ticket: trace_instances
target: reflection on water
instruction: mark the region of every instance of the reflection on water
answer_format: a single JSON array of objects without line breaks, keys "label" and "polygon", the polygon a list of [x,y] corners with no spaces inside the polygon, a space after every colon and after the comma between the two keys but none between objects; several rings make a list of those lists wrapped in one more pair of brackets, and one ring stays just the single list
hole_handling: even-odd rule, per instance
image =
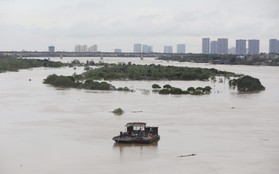
[{"label": "reflection on water", "polygon": [[117,148],[121,149],[128,148],[126,149],[131,148],[135,148],[133,147],[137,148],[140,147],[141,149],[144,148],[157,148],[158,144],[158,142],[153,142],[155,143],[147,144],[142,144],[126,143],[114,143],[113,146],[114,149],[119,149]]},{"label": "reflection on water", "polygon": [[147,144],[137,144],[129,143],[125,144],[115,143],[113,144],[113,148],[114,152],[119,153],[121,161],[122,160],[128,159],[132,157],[132,158],[147,159],[151,159],[156,157],[157,155],[158,142],[153,142],[155,143]]}]

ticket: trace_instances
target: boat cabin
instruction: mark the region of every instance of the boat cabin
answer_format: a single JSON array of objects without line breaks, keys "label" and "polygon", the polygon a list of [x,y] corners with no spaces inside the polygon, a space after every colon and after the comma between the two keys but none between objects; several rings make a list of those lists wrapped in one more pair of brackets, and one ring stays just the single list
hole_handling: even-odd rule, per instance
[{"label": "boat cabin", "polygon": [[146,135],[151,134],[149,133],[153,134],[158,135],[158,127],[146,127],[146,123],[140,122],[130,122],[132,123],[127,123],[126,126],[126,131],[128,134],[136,132],[142,132]]},{"label": "boat cabin", "polygon": [[126,129],[125,132],[120,132],[120,135],[113,137],[113,140],[117,143],[150,143],[158,141],[160,138],[160,136],[158,134],[158,127],[154,127],[146,126],[146,123],[140,122],[130,122],[125,125]]}]

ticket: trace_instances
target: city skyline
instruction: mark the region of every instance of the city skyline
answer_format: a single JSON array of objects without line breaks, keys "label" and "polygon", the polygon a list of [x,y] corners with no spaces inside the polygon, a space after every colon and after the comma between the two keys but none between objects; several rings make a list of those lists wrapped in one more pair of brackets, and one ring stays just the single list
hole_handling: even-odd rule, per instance
[{"label": "city skyline", "polygon": [[28,0],[24,1],[16,0],[0,0],[0,26],[1,30],[0,35],[0,51],[20,51],[24,50],[31,51],[42,51],[47,50],[47,45],[55,45],[57,51],[73,51],[73,45],[80,43],[97,43],[100,51],[112,51],[116,48],[120,48],[125,52],[133,52],[132,44],[137,43],[147,43],[153,46],[153,51],[158,52],[163,52],[164,45],[175,45],[179,43],[185,43],[187,46],[187,52],[197,53],[201,53],[201,45],[200,38],[210,37],[213,38],[228,38],[230,47],[235,44],[235,39],[241,38],[247,40],[254,38],[260,39],[261,52],[269,52],[269,40],[273,38],[279,38],[279,34],[277,30],[279,27],[279,18],[278,14],[279,4],[278,0],[268,0],[264,1],[256,0],[239,1],[241,0],[229,1],[214,0],[210,1],[201,0],[199,1],[185,1],[177,0],[171,1],[163,0],[159,3],[155,1],[150,2],[146,0],[132,2],[128,0],[117,1],[113,0],[102,1],[98,0],[62,0],[58,1],[50,0]]},{"label": "city skyline", "polygon": [[[249,54],[272,53],[279,53],[279,40],[274,38],[269,40],[269,46],[268,44],[269,49],[266,53],[261,51],[260,40],[256,39],[251,39],[247,40],[243,39],[235,39],[235,45],[229,46],[228,45],[229,40],[226,38],[217,38],[216,40],[209,38],[202,38],[202,45],[200,53],[205,54],[231,54],[244,55]],[[171,47],[171,51],[167,51],[169,53],[192,53],[186,51],[186,44],[176,44],[176,50],[173,50],[174,45],[164,45],[162,51],[153,51],[153,47],[154,46],[140,43],[135,43],[131,52],[138,53],[166,53],[166,48],[167,49],[170,50],[169,48]],[[74,46],[74,52],[106,52],[98,49],[98,45],[95,44],[88,47],[87,44],[81,45],[79,44]],[[51,45],[48,48],[48,52],[55,52],[55,46]],[[115,48],[111,51],[105,51],[108,52],[122,52],[122,48]],[[73,51],[68,51],[71,52]]]}]

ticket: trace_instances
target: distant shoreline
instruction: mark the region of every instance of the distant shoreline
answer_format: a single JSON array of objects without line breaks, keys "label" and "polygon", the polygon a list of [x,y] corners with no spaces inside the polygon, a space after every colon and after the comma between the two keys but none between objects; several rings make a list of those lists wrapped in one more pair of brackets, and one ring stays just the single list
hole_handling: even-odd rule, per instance
[{"label": "distant shoreline", "polygon": [[47,58],[54,57],[60,58],[69,57],[91,57],[95,58],[96,57],[101,59],[106,57],[125,58],[142,58],[140,59],[149,58],[158,58],[159,60],[172,61],[184,62],[201,63],[222,64],[233,65],[252,65],[275,66],[279,66],[279,54],[269,54],[263,53],[255,55],[239,55],[227,54],[223,55],[219,54],[203,54],[181,53],[143,53],[123,52],[119,53],[109,52],[66,52],[62,51],[58,52],[48,52],[44,51],[40,52],[34,51],[0,51],[0,55],[9,56],[20,58],[24,58],[31,57],[29,58],[38,57],[43,57]]}]

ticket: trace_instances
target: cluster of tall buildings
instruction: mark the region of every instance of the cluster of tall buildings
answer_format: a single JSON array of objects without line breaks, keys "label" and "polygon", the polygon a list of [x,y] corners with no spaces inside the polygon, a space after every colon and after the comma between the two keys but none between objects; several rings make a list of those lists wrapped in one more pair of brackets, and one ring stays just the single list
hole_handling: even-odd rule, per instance
[{"label": "cluster of tall buildings", "polygon": [[[235,40],[235,46],[229,48],[228,42],[228,38],[219,38],[215,40],[211,40],[210,38],[202,38],[202,53],[205,54],[224,54],[249,55],[260,54],[260,40],[256,39],[251,39],[247,40],[243,39],[239,39]],[[172,45],[167,45],[163,47],[163,53],[177,53],[183,54],[186,53],[186,44],[177,44],[176,47],[176,52],[174,50]],[[139,43],[135,43],[133,47],[133,52],[136,53],[153,53],[153,46]],[[76,45],[74,49],[75,52],[98,52],[98,46],[95,44],[89,47],[86,45]],[[272,53],[279,54],[279,39],[270,39],[269,42],[269,53]],[[51,53],[55,51],[55,46],[49,46],[47,51]],[[116,53],[121,53],[123,49],[117,48],[113,50]]]},{"label": "cluster of tall buildings", "polygon": [[[181,54],[186,53],[186,45],[184,44],[177,44],[177,48],[176,46],[177,50],[176,48],[176,53],[183,53]],[[173,53],[173,46],[164,46],[164,53]]]},{"label": "cluster of tall buildings", "polygon": [[97,45],[93,45],[89,47],[86,45],[76,45],[74,49],[76,53],[77,52],[97,52],[98,50],[98,46]]},{"label": "cluster of tall buildings", "polygon": [[215,41],[210,41],[210,38],[202,38],[202,53],[205,54],[233,54],[242,55],[251,54],[249,55],[255,54],[259,54],[260,52],[260,41],[255,39],[248,40],[248,47],[246,46],[247,44],[247,40],[240,39],[236,41],[235,47],[231,48],[229,53],[228,40],[227,38],[219,38]]},{"label": "cluster of tall buildings", "polygon": [[275,39],[270,39],[269,42],[269,53],[279,53],[279,40]]},{"label": "cluster of tall buildings", "polygon": [[[153,47],[149,45],[144,45],[137,43],[138,44],[134,44],[134,53],[152,53],[153,51]],[[177,44],[177,48],[176,53],[186,53],[186,45],[184,44]],[[163,48],[163,52],[166,53],[173,53],[173,46],[164,46]]]},{"label": "cluster of tall buildings", "polygon": [[153,51],[153,46],[148,45],[144,44],[143,45],[139,43],[135,44],[134,45],[134,53],[152,53]]},{"label": "cluster of tall buildings", "polygon": [[216,40],[210,41],[210,38],[202,38],[202,53],[205,54],[228,54],[228,39],[226,38],[219,38]]}]

